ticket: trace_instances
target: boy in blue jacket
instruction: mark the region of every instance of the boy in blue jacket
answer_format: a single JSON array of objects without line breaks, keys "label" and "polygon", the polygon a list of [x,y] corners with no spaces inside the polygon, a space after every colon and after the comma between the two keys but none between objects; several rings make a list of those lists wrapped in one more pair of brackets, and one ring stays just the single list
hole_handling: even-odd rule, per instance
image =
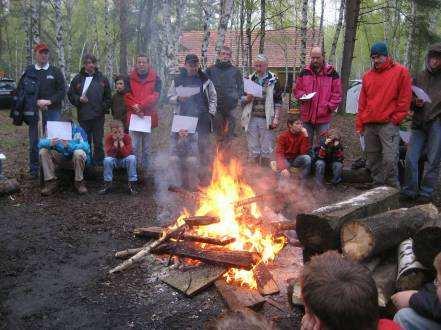
[{"label": "boy in blue jacket", "polygon": [[72,139],[68,141],[64,140],[42,138],[38,144],[40,159],[44,175],[44,186],[41,191],[41,195],[48,196],[54,193],[58,188],[57,178],[55,175],[56,166],[63,168],[73,168],[75,173],[75,180],[74,184],[75,188],[79,194],[83,194],[87,193],[87,189],[84,183],[84,179],[83,175],[86,164],[91,163],[91,157],[90,148],[85,131],[78,125],[69,120],[72,124]]}]

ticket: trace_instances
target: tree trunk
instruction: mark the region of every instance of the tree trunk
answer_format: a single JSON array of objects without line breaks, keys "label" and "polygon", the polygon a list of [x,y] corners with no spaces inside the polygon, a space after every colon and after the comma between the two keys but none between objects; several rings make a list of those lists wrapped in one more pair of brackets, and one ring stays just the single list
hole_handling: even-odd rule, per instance
[{"label": "tree trunk", "polygon": [[39,27],[40,23],[40,18],[38,10],[38,5],[36,0],[32,0],[30,1],[31,9],[31,21],[32,41],[32,47],[40,42],[40,31]]},{"label": "tree trunk", "polygon": [[63,36],[62,13],[62,0],[54,0],[55,18],[56,41],[58,60],[58,64],[61,71],[64,77],[66,78],[66,66],[64,46]]},{"label": "tree trunk", "polygon": [[417,24],[417,5],[416,0],[410,0],[411,9],[408,27],[408,36],[406,44],[404,60],[404,65],[409,68],[411,72],[413,68],[413,56],[415,47],[414,46],[416,34]]},{"label": "tree trunk", "polygon": [[324,12],[325,4],[324,0],[321,0],[321,11],[318,36],[316,43],[318,46],[319,44],[322,49],[324,52],[324,37],[323,33],[324,16]]},{"label": "tree trunk", "polygon": [[343,19],[345,11],[345,6],[346,0],[341,0],[340,2],[339,15],[334,36],[332,41],[329,59],[329,62],[335,65],[336,65],[336,50],[338,41],[343,23]]},{"label": "tree trunk", "polygon": [[259,53],[263,54],[264,52],[266,25],[266,0],[261,0],[260,3],[261,10],[260,23],[260,36],[259,49]]},{"label": "tree trunk", "polygon": [[230,18],[233,6],[234,1],[232,0],[222,0],[221,3],[221,11],[222,13],[220,17],[218,31],[218,35],[216,45],[216,52],[219,52],[221,48],[224,44],[225,36]]},{"label": "tree trunk", "polygon": [[67,37],[66,68],[65,70],[66,74],[66,79],[69,84],[71,78],[70,75],[70,69],[72,65],[72,24],[73,4],[73,0],[66,0],[66,27]]},{"label": "tree trunk", "polygon": [[128,5],[127,1],[123,0],[115,0],[115,4],[117,8],[119,17],[120,33],[120,49],[119,56],[120,54],[119,65],[119,73],[126,75],[127,73],[127,56],[128,34],[128,23],[127,19],[128,15]]},{"label": "tree trunk", "polygon": [[345,15],[345,21],[346,25],[344,39],[343,57],[342,61],[341,70],[342,92],[343,97],[342,102],[339,108],[338,112],[342,114],[345,110],[346,100],[346,96],[351,70],[354,49],[357,29],[358,19],[360,8],[360,0],[347,0],[346,4]]},{"label": "tree trunk", "polygon": [[433,269],[433,262],[437,254],[441,252],[441,219],[439,218],[427,223],[413,236],[414,242],[414,250],[418,261],[420,261],[423,265],[429,269]]},{"label": "tree trunk", "polygon": [[31,13],[30,0],[24,0],[26,1],[22,1],[21,6],[22,15],[21,15],[23,19],[23,25],[25,33],[25,44],[26,62],[26,66],[32,64],[32,47],[33,49],[32,40],[32,32],[31,23],[32,25]]},{"label": "tree trunk", "polygon": [[252,60],[253,56],[252,49],[252,36],[251,32],[252,18],[252,1],[250,0],[246,0],[247,5],[246,8],[246,46],[247,74],[249,74],[251,70],[252,66]]},{"label": "tree trunk", "polygon": [[109,79],[112,79],[113,75],[113,52],[112,41],[109,23],[110,25],[110,15],[109,0],[104,0],[104,26],[106,45],[105,44],[106,54],[106,63],[105,70],[106,74]]},{"label": "tree trunk", "polygon": [[340,231],[341,227],[346,221],[366,217],[398,207],[398,190],[390,187],[378,187],[350,199],[320,208],[306,214],[299,214],[297,217],[297,225],[296,229],[298,237],[303,246],[307,248],[309,252],[323,252],[334,249],[338,249],[340,245]]},{"label": "tree trunk", "polygon": [[239,48],[240,50],[240,63],[238,60],[237,64],[238,66],[242,65],[242,68],[243,72],[241,73],[244,73],[245,64],[244,59],[245,59],[244,54],[244,31],[245,11],[245,0],[241,0],[240,5],[240,13],[239,34],[239,47],[237,51],[238,51],[239,54]]},{"label": "tree trunk", "polygon": [[413,235],[423,226],[425,222],[438,217],[438,210],[434,205],[430,204],[416,206],[411,208],[402,208],[375,215],[368,218],[349,221],[342,226],[341,233],[341,243],[343,254],[354,260],[359,261],[366,260],[400,244],[404,240]]},{"label": "tree trunk", "polygon": [[312,20],[311,24],[312,36],[312,41],[313,45],[315,43],[316,33],[315,25],[316,15],[316,0],[312,0]]},{"label": "tree trunk", "polygon": [[307,18],[308,12],[308,0],[302,0],[302,9],[301,30],[301,38],[300,59],[300,64],[303,68],[304,67],[306,63],[306,57],[307,37],[307,30],[308,16]]},{"label": "tree trunk", "polygon": [[100,58],[100,51],[98,35],[97,14],[97,12],[95,6],[94,1],[89,1],[89,6],[88,15],[90,31],[88,28],[88,32],[92,32],[92,37],[87,38],[92,42],[92,45],[88,52],[93,54],[98,58]]},{"label": "tree trunk", "polygon": [[211,12],[209,7],[206,3],[205,6],[201,0],[201,4],[204,15],[203,18],[203,40],[201,48],[201,57],[202,69],[206,69],[208,65],[208,60],[207,56],[210,36],[209,23],[211,16]]},{"label": "tree trunk", "polygon": [[139,3],[137,18],[136,35],[136,49],[137,53],[141,53],[145,51],[144,50],[140,50],[144,47],[142,46],[143,40],[143,31],[144,17],[145,9],[147,4],[147,0],[140,0]]}]

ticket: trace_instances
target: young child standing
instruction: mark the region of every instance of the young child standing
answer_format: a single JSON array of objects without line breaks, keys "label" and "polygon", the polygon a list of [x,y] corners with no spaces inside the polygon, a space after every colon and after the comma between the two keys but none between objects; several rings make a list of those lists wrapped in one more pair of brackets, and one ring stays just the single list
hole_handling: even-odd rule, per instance
[{"label": "young child standing", "polygon": [[122,75],[118,75],[114,80],[116,92],[113,94],[112,99],[111,110],[112,116],[114,120],[118,120],[122,122],[124,126],[124,132],[128,134],[128,129],[129,125],[127,121],[126,111],[126,107],[124,99],[124,94],[129,90],[129,86],[128,79]]},{"label": "young child standing", "polygon": [[342,181],[342,173],[344,156],[343,151],[343,147],[340,134],[337,130],[333,129],[329,129],[320,135],[320,146],[316,150],[315,175],[317,184],[323,185],[326,167],[331,167],[333,176],[332,180],[332,184],[336,185]]}]

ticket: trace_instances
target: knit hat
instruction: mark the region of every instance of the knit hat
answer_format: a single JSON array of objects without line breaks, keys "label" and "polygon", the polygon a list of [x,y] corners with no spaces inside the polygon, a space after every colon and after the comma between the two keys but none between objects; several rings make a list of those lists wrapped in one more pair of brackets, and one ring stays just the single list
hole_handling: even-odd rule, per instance
[{"label": "knit hat", "polygon": [[372,45],[370,54],[371,56],[375,55],[379,55],[388,56],[388,52],[387,45],[383,42],[377,42]]}]

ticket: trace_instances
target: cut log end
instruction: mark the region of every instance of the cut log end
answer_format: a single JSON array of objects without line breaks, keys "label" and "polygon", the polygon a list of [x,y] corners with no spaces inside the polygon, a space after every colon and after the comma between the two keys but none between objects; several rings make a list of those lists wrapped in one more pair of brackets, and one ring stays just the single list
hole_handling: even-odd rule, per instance
[{"label": "cut log end", "polygon": [[365,228],[362,223],[356,222],[351,222],[344,225],[341,232],[342,250],[345,255],[354,260],[357,261],[363,260],[369,253],[372,248],[373,244],[373,238],[368,228]]}]

